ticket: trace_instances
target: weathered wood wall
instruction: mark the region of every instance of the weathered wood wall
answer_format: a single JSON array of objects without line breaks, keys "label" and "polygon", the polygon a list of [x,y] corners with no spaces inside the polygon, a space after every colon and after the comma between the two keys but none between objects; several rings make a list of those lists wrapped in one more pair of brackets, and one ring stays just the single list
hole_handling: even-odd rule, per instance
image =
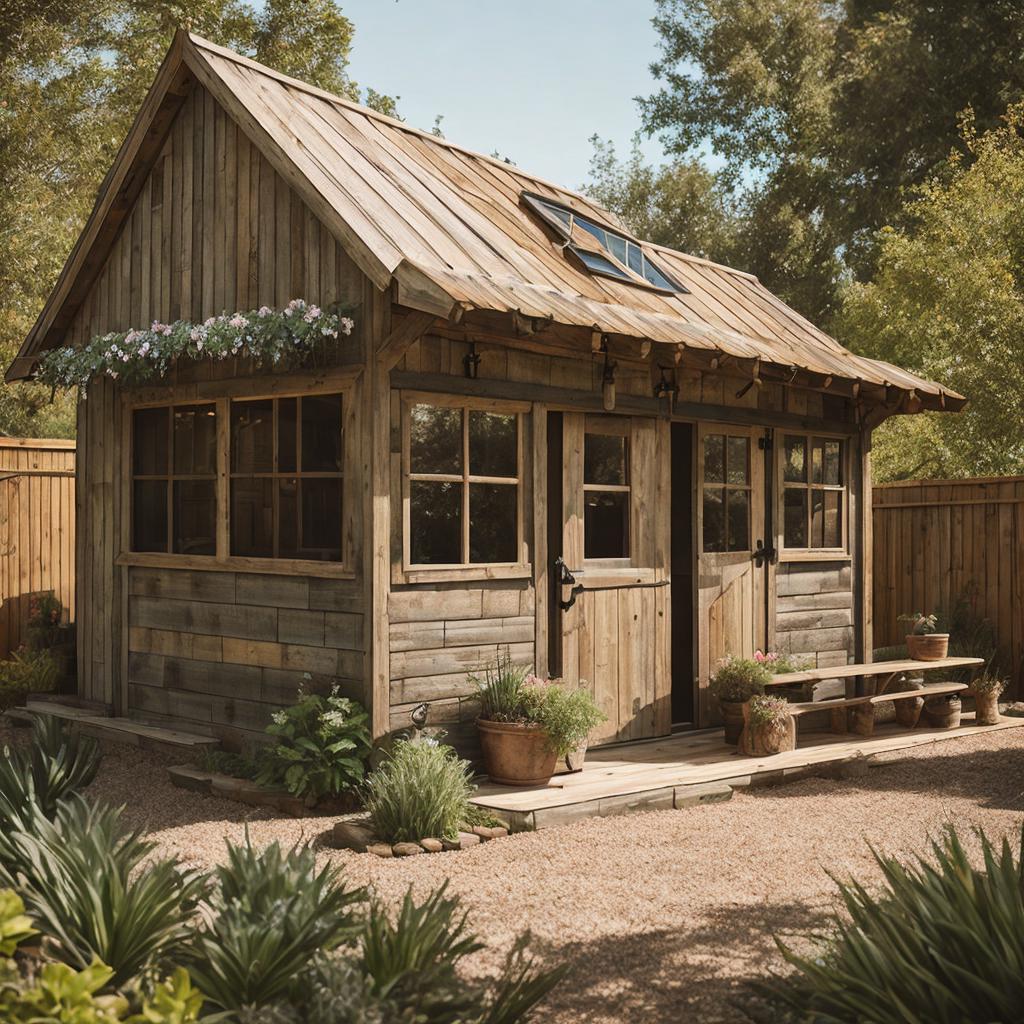
[{"label": "weathered wood wall", "polygon": [[32,598],[52,592],[64,605],[65,621],[75,621],[75,442],[56,439],[0,438],[0,658],[4,658],[23,641]]},{"label": "weathered wood wall", "polygon": [[855,659],[854,596],[852,564],[848,561],[838,563],[794,562],[780,564],[776,574],[776,649],[797,658],[812,667],[844,665]]},{"label": "weathered wood wall", "polygon": [[989,620],[998,638],[1001,662],[1020,694],[1024,661],[1024,476],[943,481],[921,481],[875,485],[873,505],[874,543],[874,607],[876,647],[902,643],[906,628],[897,618],[902,613],[951,611],[960,599],[966,600],[973,614]]}]

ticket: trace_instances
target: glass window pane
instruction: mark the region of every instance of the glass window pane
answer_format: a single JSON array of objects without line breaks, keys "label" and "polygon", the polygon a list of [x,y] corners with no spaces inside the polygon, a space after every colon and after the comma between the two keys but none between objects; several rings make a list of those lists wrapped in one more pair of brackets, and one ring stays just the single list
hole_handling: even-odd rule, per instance
[{"label": "glass window pane", "polygon": [[178,480],[173,483],[173,551],[181,554],[212,555],[216,553],[216,480]]},{"label": "glass window pane", "polygon": [[303,472],[341,472],[343,468],[342,459],[342,402],[340,394],[304,396],[301,403],[302,433],[302,457],[301,468]]},{"label": "glass window pane", "polygon": [[705,488],[703,492],[703,551],[708,552],[721,552],[726,550],[726,541],[724,511],[724,490],[719,488]]},{"label": "glass window pane", "polygon": [[806,438],[800,437],[786,436],[784,442],[784,454],[783,477],[786,482],[806,482],[807,467],[806,462]]},{"label": "glass window pane", "polygon": [[[342,548],[342,480],[338,478],[309,478],[301,480],[301,546],[298,557],[330,561],[340,561]],[[285,526],[282,517],[282,531]]]},{"label": "glass window pane", "polygon": [[812,438],[811,483],[823,483],[823,441],[819,438]]},{"label": "glass window pane", "polygon": [[584,484],[626,485],[628,481],[627,468],[627,450],[626,439],[623,435],[591,434],[587,433],[584,439]]},{"label": "glass window pane", "polygon": [[269,478],[249,479],[242,478],[231,480],[231,551],[232,555],[255,557],[273,557],[273,497],[275,481]]},{"label": "glass window pane", "polygon": [[811,493],[811,519],[810,548],[820,548],[825,546],[824,537],[824,499],[825,491],[814,489]]},{"label": "glass window pane", "polygon": [[470,552],[469,561],[475,563],[514,563],[518,561],[517,540],[517,486],[501,484],[470,484]]},{"label": "glass window pane", "polygon": [[173,461],[175,474],[216,474],[216,446],[217,432],[215,407],[211,405],[175,407],[173,411]]},{"label": "glass window pane", "polygon": [[569,211],[561,207],[549,204],[542,201],[538,200],[545,210],[560,220],[567,228],[570,224],[571,220],[571,216]]},{"label": "glass window pane", "polygon": [[575,224],[594,237],[603,248],[608,249],[607,236],[605,230],[597,225],[576,215],[574,219]]},{"label": "glass window pane", "polygon": [[587,268],[596,272],[608,274],[622,279],[629,280],[629,275],[609,258],[575,247],[573,251],[582,261]]},{"label": "glass window pane", "polygon": [[825,491],[824,496],[824,547],[837,548],[842,547],[842,491]]},{"label": "glass window pane", "polygon": [[749,481],[749,452],[750,442],[749,438],[729,436],[727,440],[727,482],[731,484],[746,485]]},{"label": "glass window pane", "polygon": [[725,435],[707,435],[704,440],[704,473],[703,478],[706,483],[725,483]]},{"label": "glass window pane", "polygon": [[842,444],[839,440],[824,440],[824,465],[823,480],[824,484],[838,485],[842,483],[842,460],[841,456]]},{"label": "glass window pane", "polygon": [[486,412],[469,411],[469,451],[470,475],[513,478],[518,475],[517,415],[513,414],[498,414]]},{"label": "glass window pane", "polygon": [[740,551],[753,550],[750,541],[750,495],[748,490],[732,490],[727,492],[727,551]]},{"label": "glass window pane", "polygon": [[788,548],[807,548],[807,491],[800,488],[786,488],[784,492],[784,545]]},{"label": "glass window pane", "polygon": [[675,291],[676,287],[645,255],[643,274],[647,281],[656,287],[671,291]]},{"label": "glass window pane", "polygon": [[416,473],[462,474],[462,410],[452,408],[420,404],[410,407],[410,449],[411,471]]},{"label": "glass window pane", "polygon": [[584,545],[584,557],[588,559],[607,558],[629,558],[629,492],[591,492],[585,492]]},{"label": "glass window pane", "polygon": [[461,545],[462,523],[462,484],[452,482],[410,481],[410,556],[412,564],[458,564],[462,562]]},{"label": "glass window pane", "polygon": [[642,276],[643,272],[643,256],[642,252],[638,246],[630,242],[628,245],[628,264],[631,270],[638,275]]},{"label": "glass window pane", "polygon": [[257,400],[253,401],[232,401],[231,406],[231,468],[233,472],[249,473],[273,471],[273,400]]},{"label": "glass window pane", "polygon": [[278,506],[277,523],[278,557],[285,558],[315,557],[305,555],[301,550],[301,543],[299,525],[299,483],[296,477],[284,477],[276,480]]},{"label": "glass window pane", "polygon": [[168,473],[168,408],[136,409],[133,414],[133,456],[134,474],[139,475],[160,475]]},{"label": "glass window pane", "polygon": [[167,493],[168,483],[164,481],[136,480],[133,487],[133,550],[139,552],[168,551]]},{"label": "glass window pane", "polygon": [[277,406],[278,436],[277,468],[278,472],[287,473],[294,473],[297,468],[297,399],[293,398],[278,399]]},{"label": "glass window pane", "polygon": [[627,240],[617,235],[608,234],[608,240],[609,246],[613,254],[618,261],[624,265],[627,264]]}]

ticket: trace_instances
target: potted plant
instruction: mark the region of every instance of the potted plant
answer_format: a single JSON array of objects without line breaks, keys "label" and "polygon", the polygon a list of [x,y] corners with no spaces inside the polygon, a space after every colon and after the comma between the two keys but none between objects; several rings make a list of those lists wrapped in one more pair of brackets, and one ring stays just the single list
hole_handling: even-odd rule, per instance
[{"label": "potted plant", "polygon": [[510,655],[499,655],[495,664],[486,669],[483,679],[471,677],[476,686],[481,708],[477,723],[486,771],[492,782],[509,785],[542,785],[550,780],[560,759],[577,750],[586,740],[591,730],[605,718],[586,689],[570,687],[555,681],[541,680],[526,669],[512,664]]},{"label": "potted plant", "polygon": [[915,660],[926,661],[936,661],[944,658],[948,655],[949,634],[937,632],[937,615],[917,612],[899,616],[899,621],[911,623],[910,632],[905,636],[909,657]]},{"label": "potted plant", "polygon": [[763,694],[766,684],[770,681],[772,673],[763,661],[731,655],[721,660],[716,671],[709,681],[708,691],[718,700],[724,721],[725,742],[733,744],[738,743],[743,726],[743,704],[756,695]]},{"label": "potted plant", "polygon": [[755,756],[776,754],[796,747],[792,716],[787,701],[780,697],[761,693],[753,695],[743,706],[743,716],[744,722],[739,745],[744,753]]},{"label": "potted plant", "polygon": [[959,727],[961,718],[961,699],[954,694],[945,696],[939,696],[926,700],[924,707],[924,717],[927,724],[933,728],[942,729],[954,729]]},{"label": "potted plant", "polygon": [[1007,685],[1007,680],[995,674],[987,673],[972,680],[969,684],[969,690],[974,698],[975,704],[975,725],[993,725],[998,724],[1000,717],[998,705],[999,697]]}]

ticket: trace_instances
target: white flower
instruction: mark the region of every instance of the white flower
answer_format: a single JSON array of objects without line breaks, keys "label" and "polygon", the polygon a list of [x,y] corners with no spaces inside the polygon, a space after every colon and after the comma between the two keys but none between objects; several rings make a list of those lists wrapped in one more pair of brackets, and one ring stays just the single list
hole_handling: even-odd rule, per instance
[{"label": "white flower", "polygon": [[203,338],[200,338],[196,343],[197,351],[202,351],[204,346]]},{"label": "white flower", "polygon": [[204,322],[203,326],[208,329],[213,326],[216,322],[217,318],[215,317],[210,317]]},{"label": "white flower", "polygon": [[150,343],[145,340],[139,348],[139,355],[143,356],[147,355],[150,350]]},{"label": "white flower", "polygon": [[303,319],[307,322],[311,323],[321,315],[321,311],[317,306],[313,305],[308,308],[308,309],[304,315]]},{"label": "white flower", "polygon": [[355,326],[352,318],[342,317],[340,321],[340,326],[344,334],[350,335]]},{"label": "white flower", "polygon": [[229,321],[229,326],[239,329],[248,326],[248,321],[242,316],[236,313]]},{"label": "white flower", "polygon": [[257,312],[257,315],[262,318],[272,315],[272,309],[265,305],[261,306]]}]

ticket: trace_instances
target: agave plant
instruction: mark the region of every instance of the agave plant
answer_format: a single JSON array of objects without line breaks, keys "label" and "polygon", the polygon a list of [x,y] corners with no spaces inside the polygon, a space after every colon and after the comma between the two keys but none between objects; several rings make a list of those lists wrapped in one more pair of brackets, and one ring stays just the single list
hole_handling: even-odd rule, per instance
[{"label": "agave plant", "polygon": [[228,1012],[265,1005],[289,996],[300,983],[301,974],[310,960],[353,939],[359,928],[354,907],[365,900],[365,890],[344,888],[337,868],[329,864],[318,872],[312,849],[298,846],[285,854],[277,842],[258,852],[247,837],[244,845],[228,844],[228,862],[216,870],[214,887],[202,908],[203,925],[197,933],[185,959],[192,976],[212,1004]]},{"label": "agave plant", "polygon": [[53,822],[37,813],[27,829],[5,833],[0,841],[0,883],[17,887],[52,956],[81,971],[98,959],[112,969],[109,986],[119,990],[145,979],[180,947],[188,933],[188,922],[204,884],[202,875],[182,870],[174,860],[151,858],[156,844],[142,839],[139,832],[126,830],[120,823],[120,808],[93,806],[80,796],[72,795],[59,802]]},{"label": "agave plant", "polygon": [[927,1021],[931,1024],[961,1024],[1020,1020],[1024,1000],[1024,862],[1005,837],[997,847],[979,829],[976,833],[981,849],[981,864],[973,864],[954,827],[948,827],[940,840],[932,843],[932,856],[910,864],[875,853],[886,887],[876,896],[857,882],[838,883],[846,914],[837,916],[830,934],[816,938],[816,954],[804,957],[780,942],[784,957],[796,970],[792,975],[755,986],[759,994],[798,1020],[884,1024]]}]

